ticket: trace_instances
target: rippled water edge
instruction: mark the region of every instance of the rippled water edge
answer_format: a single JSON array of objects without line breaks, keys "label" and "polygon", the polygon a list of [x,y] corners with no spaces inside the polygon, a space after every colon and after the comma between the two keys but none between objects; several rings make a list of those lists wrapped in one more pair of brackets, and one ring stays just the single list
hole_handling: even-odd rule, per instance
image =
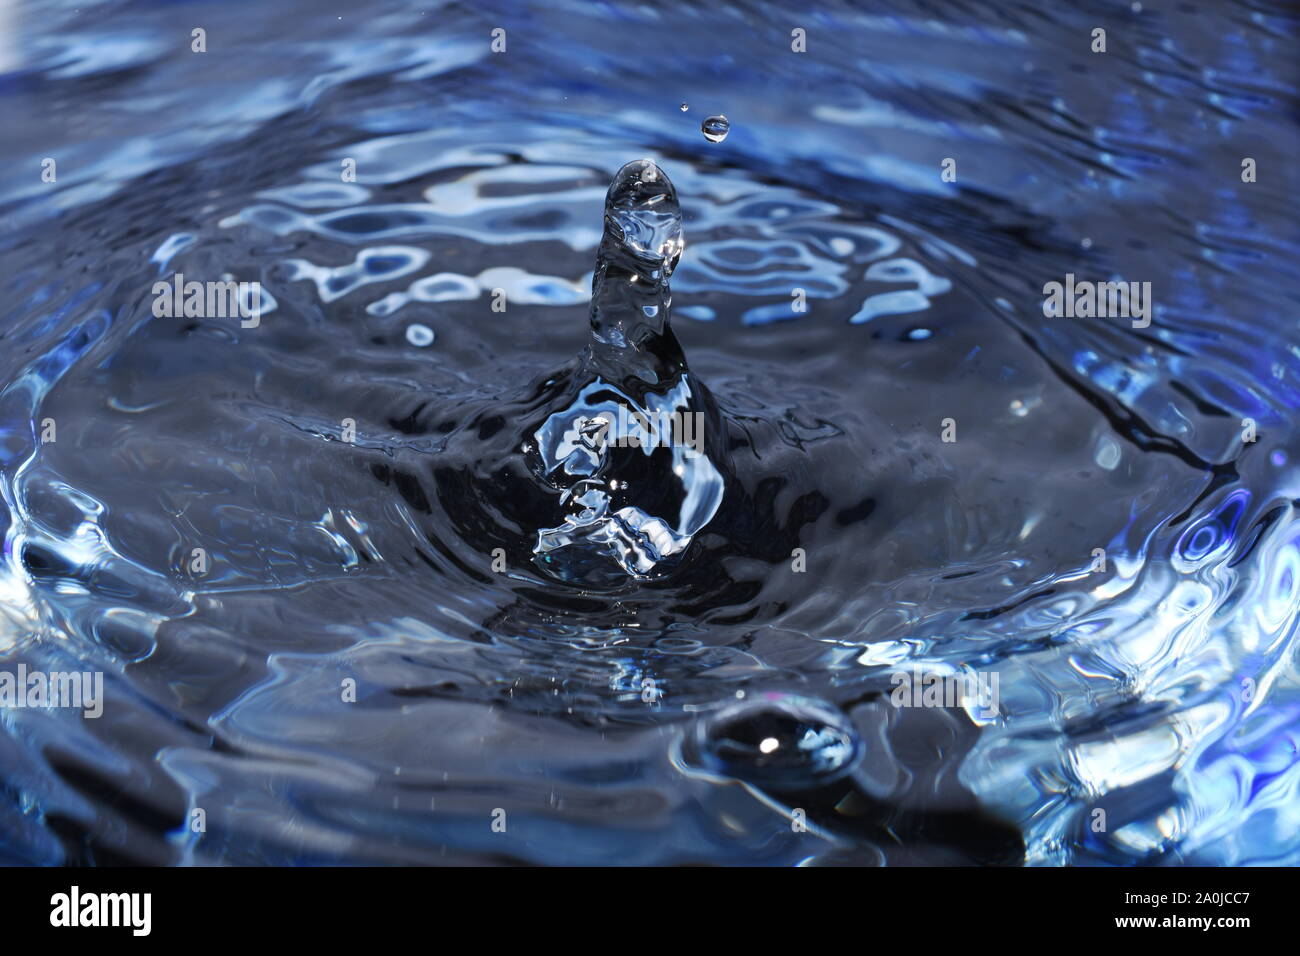
[{"label": "rippled water edge", "polygon": [[[583,66],[612,67],[607,42],[568,36],[581,55],[564,75],[501,118],[507,90],[514,98],[541,73],[490,71],[483,18],[431,43],[396,37],[382,51],[331,37],[320,54],[339,67],[281,86],[250,80],[248,98],[212,98],[210,123],[179,126],[176,139],[123,135],[48,202],[11,194],[3,399],[6,570],[3,602],[13,654],[44,665],[101,662],[124,705],[108,731],[39,712],[7,713],[5,831],[16,860],[150,861],[908,862],[851,834],[822,831],[811,855],[769,795],[703,771],[680,754],[701,709],[714,712],[747,688],[802,690],[849,712],[866,746],[861,788],[883,799],[955,801],[950,778],[1024,828],[1028,862],[1295,861],[1297,598],[1294,288],[1279,186],[1187,197],[1184,217],[1161,214],[1140,235],[1163,249],[1121,253],[1100,240],[1084,261],[1164,279],[1177,298],[1141,345],[1099,322],[1045,327],[1036,290],[1080,263],[1080,220],[1089,236],[1133,236],[1134,210],[1167,209],[1182,186],[1209,181],[1204,157],[1193,173],[1154,174],[1187,158],[1171,133],[1169,92],[1203,82],[1201,129],[1263,122],[1269,109],[1295,102],[1279,70],[1227,69],[1289,23],[1264,12],[1243,46],[1219,46],[1213,77],[1166,49],[1170,22],[1143,25],[1124,83],[1079,105],[1021,92],[1002,65],[1012,49],[1039,62],[1029,75],[1065,85],[1051,65],[1050,26],[945,36],[974,72],[944,71],[901,58],[944,33],[917,18],[842,17],[872,51],[901,46],[898,68],[919,84],[918,102],[884,69],[826,102],[761,108],[750,93],[721,161],[698,146],[698,118],[668,129],[667,109],[637,114],[584,87]],[[833,602],[778,576],[775,555],[729,574],[752,594],[638,595],[573,614],[538,595],[537,583],[484,584],[473,546],[452,549],[466,570],[411,543],[425,532],[412,504],[427,487],[417,465],[438,441],[416,411],[428,396],[488,404],[573,353],[584,310],[603,183],[625,159],[652,154],[673,174],[688,206],[688,254],[674,288],[691,363],[755,438],[773,472],[793,476],[770,492],[781,530],[845,559],[822,581]],[[290,322],[257,340],[211,322],[175,329],[149,320],[141,289],[169,267],[204,276],[235,264],[260,276]],[[889,674],[909,662],[1002,673],[1004,718],[981,727],[965,714],[904,712],[881,706]],[[155,87],[169,67],[147,22],[136,41],[63,47],[79,66],[42,65],[35,104],[67,82]],[[942,141],[926,95],[951,97],[971,153],[996,160],[958,195],[945,195],[907,136]],[[468,297],[420,314],[438,333],[433,358],[403,345],[415,278],[439,274]],[[337,422],[360,406],[372,457],[390,471],[357,477],[332,439]],[[483,329],[479,310],[496,282],[533,307],[525,321]],[[506,795],[521,809],[522,842],[502,851],[479,820]],[[196,588],[179,573],[184,546],[198,535],[222,558],[220,575]],[[377,173],[381,189],[322,187],[344,149]],[[934,419],[946,408],[973,409],[964,458],[938,443]],[[343,718],[326,704],[350,675],[367,705]],[[1081,110],[1112,110],[1105,137],[1094,128],[1070,156]],[[1234,449],[1240,416],[1257,415],[1267,442]],[[787,319],[790,281],[805,282],[815,309]],[[1085,577],[1092,547],[1105,546],[1112,564],[1104,584]],[[737,53],[727,95],[738,99],[753,76]],[[837,436],[872,450],[836,469]],[[213,808],[203,839],[185,833],[185,814]],[[858,68],[856,50],[817,62],[845,76]],[[1032,180],[1006,158],[1025,149],[1042,166]],[[1122,824],[1099,836],[1087,824],[1099,806]],[[667,695],[656,710],[641,697],[647,674]],[[453,90],[432,133],[427,98]],[[60,443],[39,446],[39,422],[61,423]],[[864,129],[890,146],[863,158]],[[1235,165],[1231,130],[1219,131],[1224,162]],[[141,493],[164,477],[179,499]],[[590,98],[570,111],[542,94]],[[367,27],[399,34],[403,17]],[[215,398],[186,408],[176,392]]]}]

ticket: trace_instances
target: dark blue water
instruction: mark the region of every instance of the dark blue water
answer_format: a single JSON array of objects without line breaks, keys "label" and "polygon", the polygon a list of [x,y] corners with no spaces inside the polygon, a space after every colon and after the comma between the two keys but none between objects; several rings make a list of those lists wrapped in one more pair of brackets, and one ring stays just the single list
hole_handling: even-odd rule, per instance
[{"label": "dark blue water", "polygon": [[[1296,12],[1282,3],[788,5],[436,4],[34,4],[0,28],[0,247],[4,262],[0,333],[0,671],[102,671],[103,716],[42,705],[0,708],[0,860],[23,863],[1300,863],[1300,494]],[[614,447],[583,424],[622,405],[704,415],[702,455]],[[261,319],[155,316],[155,281],[260,281]],[[1067,279],[1151,283],[1151,319],[1044,315],[1044,285]],[[997,679],[998,705],[894,706],[897,674]],[[611,215],[605,195],[623,164],[648,157],[664,177]],[[683,246],[659,214],[674,194]],[[714,143],[701,125],[725,114],[730,131]]]}]

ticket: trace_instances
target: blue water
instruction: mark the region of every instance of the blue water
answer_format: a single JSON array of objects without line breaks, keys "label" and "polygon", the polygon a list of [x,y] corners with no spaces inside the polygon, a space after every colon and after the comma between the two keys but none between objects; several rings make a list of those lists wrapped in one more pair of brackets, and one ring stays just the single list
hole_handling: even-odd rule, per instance
[{"label": "blue water", "polygon": [[[1283,4],[899,2],[868,5],[537,4],[37,3],[0,14],[0,233],[4,290],[0,319],[0,671],[102,671],[104,715],[46,706],[0,708],[0,861],[17,863],[1182,864],[1300,863],[1300,399],[1295,10]],[[623,405],[703,415],[702,454],[613,448],[584,424]],[[1044,315],[1044,285],[1067,278],[1151,283],[1152,321]],[[260,281],[261,320],[155,315],[155,281]],[[894,706],[897,674],[997,679],[998,705]],[[617,172],[645,158],[666,178],[631,206],[618,206]],[[701,129],[725,114],[730,131],[715,143]]]}]

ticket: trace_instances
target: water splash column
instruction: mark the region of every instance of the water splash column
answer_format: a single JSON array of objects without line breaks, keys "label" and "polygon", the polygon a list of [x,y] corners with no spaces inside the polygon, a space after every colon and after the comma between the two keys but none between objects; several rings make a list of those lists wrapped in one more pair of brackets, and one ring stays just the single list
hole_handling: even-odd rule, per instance
[{"label": "water splash column", "polygon": [[663,171],[651,160],[639,160],[624,165],[613,178],[605,199],[604,230],[594,271],[590,319],[591,332],[586,361],[588,370],[610,381],[635,387],[637,380],[651,387],[664,385],[687,371],[685,357],[669,325],[671,301],[670,277],[684,249],[681,212],[675,189]]},{"label": "water splash column", "polygon": [[569,394],[562,409],[549,415],[534,435],[535,473],[557,493],[564,518],[560,525],[537,529],[534,562],[554,578],[588,586],[616,586],[667,570],[686,551],[695,533],[714,516],[722,500],[724,481],[705,451],[702,429],[693,429],[687,442],[681,424],[718,420],[701,388],[691,379],[684,354],[669,325],[671,298],[669,279],[684,249],[680,206],[672,182],[653,161],[641,160],[624,165],[615,175],[606,196],[603,235],[594,269],[589,341],[576,378],[576,394]]}]

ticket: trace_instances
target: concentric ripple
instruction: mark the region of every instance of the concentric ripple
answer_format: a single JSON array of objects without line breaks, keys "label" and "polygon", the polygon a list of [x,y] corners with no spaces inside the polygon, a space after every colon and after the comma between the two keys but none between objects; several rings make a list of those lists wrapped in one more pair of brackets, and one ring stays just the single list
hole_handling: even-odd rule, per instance
[{"label": "concentric ripple", "polygon": [[[1294,19],[1266,5],[1210,11],[1023,9],[978,1],[941,14],[903,2],[892,15],[687,5],[541,7],[369,5],[364,18],[332,2],[306,9],[93,5],[94,21],[62,9],[26,27],[5,85],[7,170],[59,160],[56,182],[16,174],[0,182],[5,297],[0,325],[0,669],[102,670],[108,701],[98,721],[51,707],[3,710],[0,860],[39,863],[1300,863],[1300,680],[1296,665],[1300,586],[1300,351],[1295,346],[1294,229],[1283,174],[1295,160]],[[1152,282],[1151,325],[1044,315],[1043,285],[1067,276]],[[261,283],[261,322],[154,315],[151,288],[174,276]],[[898,677],[998,685],[997,707],[899,705]],[[197,15],[241,60],[177,53]],[[1085,39],[1099,16],[1127,52],[1091,60]],[[610,46],[613,37],[655,39],[654,57]],[[807,18],[808,54],[790,50],[793,17]],[[710,143],[700,125],[725,113],[730,132]],[[507,54],[489,47],[496,25],[509,31]],[[1240,180],[1247,148],[1261,176]]]}]

